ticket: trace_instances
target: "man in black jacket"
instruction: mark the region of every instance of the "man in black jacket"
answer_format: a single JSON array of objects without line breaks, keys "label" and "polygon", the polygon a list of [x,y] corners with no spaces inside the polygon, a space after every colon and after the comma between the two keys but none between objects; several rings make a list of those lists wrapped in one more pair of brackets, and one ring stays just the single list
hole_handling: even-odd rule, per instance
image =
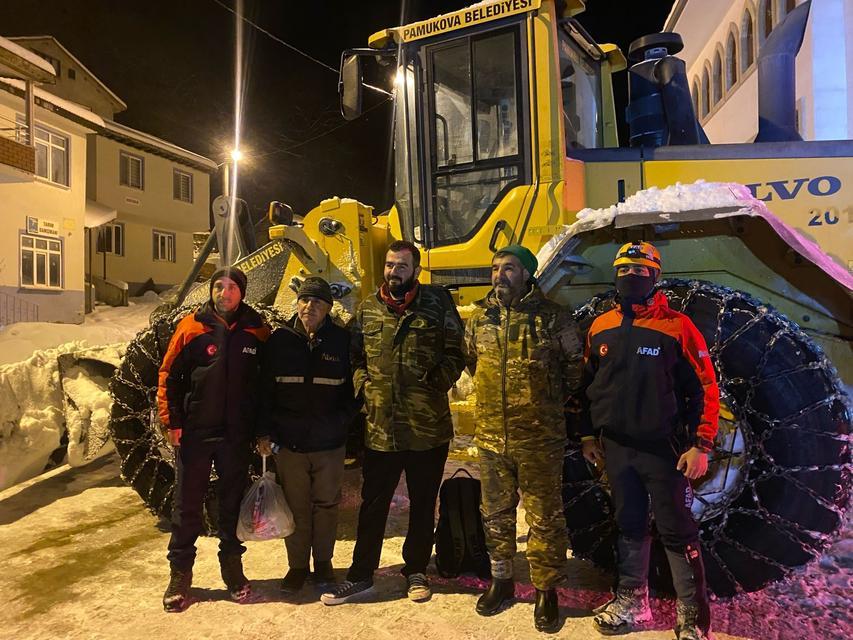
[{"label": "man in black jacket", "polygon": [[289,569],[281,583],[281,591],[295,593],[301,589],[309,573],[309,561],[313,552],[315,584],[329,583],[334,581],[332,562],[344,468],[345,446],[349,426],[358,411],[354,398],[349,354],[350,336],[348,331],[332,322],[328,315],[333,303],[330,285],[320,277],[307,277],[299,289],[297,295],[297,313],[282,327],[274,331],[267,345],[262,362],[262,380],[263,396],[257,431],[259,451],[265,456],[272,452],[272,441],[279,447],[276,464],[287,502],[293,513],[297,530],[285,539]]},{"label": "man in black jacket", "polygon": [[214,273],[210,282],[210,299],[206,304],[180,321],[173,335],[159,371],[158,402],[160,420],[166,428],[169,442],[175,449],[177,475],[168,556],[172,576],[162,601],[166,611],[183,611],[192,579],[192,569],[196,553],[195,543],[203,529],[202,508],[210,477],[211,464],[215,465],[218,477],[217,492],[219,510],[218,533],[220,540],[219,557],[222,577],[233,599],[243,601],[250,593],[249,582],[243,574],[241,556],[245,549],[236,536],[239,507],[247,481],[253,431],[260,345],[270,334],[258,312],[242,302],[246,287],[246,276],[239,269],[227,267]]}]

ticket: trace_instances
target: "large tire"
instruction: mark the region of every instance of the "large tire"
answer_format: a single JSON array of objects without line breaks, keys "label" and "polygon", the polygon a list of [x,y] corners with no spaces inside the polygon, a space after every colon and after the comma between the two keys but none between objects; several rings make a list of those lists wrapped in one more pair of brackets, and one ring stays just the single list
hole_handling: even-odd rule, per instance
[{"label": "large tire", "polygon": [[[110,424],[110,432],[121,461],[121,475],[139,494],[148,508],[155,514],[166,519],[171,516],[175,477],[175,461],[172,449],[165,440],[163,427],[158,418],[156,395],[159,368],[179,319],[196,309],[196,305],[161,314],[154,319],[149,327],[139,333],[129,345],[124,358],[112,377],[110,390],[113,401]],[[204,523],[205,533],[215,533],[217,521],[216,502],[211,481],[205,500]],[[253,304],[272,328],[282,325],[284,319],[276,310]],[[259,464],[255,459],[253,475],[257,475]],[[211,480],[217,476],[212,472]]]},{"label": "large tire", "polygon": [[[850,496],[851,462],[850,440],[851,408],[840,378],[819,347],[789,319],[746,294],[702,281],[667,280],[660,284],[672,307],[690,317],[706,339],[717,374],[725,409],[710,472],[695,487],[693,511],[698,520],[709,588],[715,593],[726,596],[757,590],[789,574],[791,570],[819,556],[841,526]],[[595,477],[576,446],[570,447],[565,460],[564,499],[566,518],[574,554],[610,567],[614,565],[615,524],[605,481]],[[613,306],[613,291],[594,297],[574,314],[585,332],[594,318]],[[672,584],[663,552],[656,541],[649,578],[653,586],[664,589]]]}]

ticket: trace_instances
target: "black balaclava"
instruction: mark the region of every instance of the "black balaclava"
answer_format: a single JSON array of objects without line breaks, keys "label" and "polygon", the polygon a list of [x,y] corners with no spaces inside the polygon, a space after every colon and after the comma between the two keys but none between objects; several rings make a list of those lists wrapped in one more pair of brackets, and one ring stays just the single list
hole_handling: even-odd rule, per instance
[{"label": "black balaclava", "polygon": [[622,310],[626,315],[633,315],[632,305],[645,304],[647,300],[651,297],[656,279],[656,273],[653,269],[649,269],[651,275],[645,276],[630,274],[622,276],[618,276],[615,281],[615,285]]}]

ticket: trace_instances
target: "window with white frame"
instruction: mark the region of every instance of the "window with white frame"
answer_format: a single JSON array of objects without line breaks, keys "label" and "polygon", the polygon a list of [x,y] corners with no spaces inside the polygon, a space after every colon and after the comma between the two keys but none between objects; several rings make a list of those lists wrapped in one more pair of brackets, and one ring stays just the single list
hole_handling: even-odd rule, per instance
[{"label": "window with white frame", "polygon": [[193,178],[192,174],[177,169],[173,169],[173,199],[192,204],[193,201]]},{"label": "window with white frame", "polygon": [[156,261],[162,261],[175,262],[175,234],[170,232],[160,231],[155,229],[153,232],[153,259]]},{"label": "window with white frame", "polygon": [[35,288],[61,289],[62,243],[57,239],[48,238],[27,234],[20,234],[20,278],[21,286]]},{"label": "window with white frame", "polygon": [[120,153],[120,185],[135,188],[140,190],[144,189],[144,158],[122,151]]},{"label": "window with white frame", "polygon": [[108,253],[119,256],[124,256],[124,223],[108,223],[100,227],[97,250],[101,253]]},{"label": "window with white frame", "polygon": [[[39,126],[34,126],[34,137],[36,156],[36,175],[59,185],[69,186],[69,153],[70,143],[68,137]],[[18,141],[26,144],[27,137],[24,115],[17,115],[16,137]]]}]

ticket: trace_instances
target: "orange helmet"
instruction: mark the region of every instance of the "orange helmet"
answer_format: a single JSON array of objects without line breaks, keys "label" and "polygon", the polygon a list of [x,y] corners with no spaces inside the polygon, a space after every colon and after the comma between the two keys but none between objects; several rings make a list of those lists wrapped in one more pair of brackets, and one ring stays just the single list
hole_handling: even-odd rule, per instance
[{"label": "orange helmet", "polygon": [[619,250],[613,263],[614,268],[624,265],[640,265],[656,269],[661,271],[661,259],[659,250],[649,242],[631,242],[623,245]]}]

